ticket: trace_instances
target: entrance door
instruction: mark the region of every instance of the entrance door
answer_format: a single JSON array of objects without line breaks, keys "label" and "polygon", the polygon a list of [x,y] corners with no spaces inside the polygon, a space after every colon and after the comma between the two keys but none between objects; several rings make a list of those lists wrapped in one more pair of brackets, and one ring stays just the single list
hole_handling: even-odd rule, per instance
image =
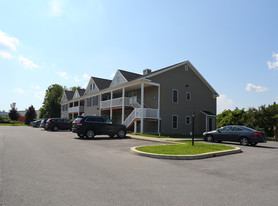
[{"label": "entrance door", "polygon": [[208,121],[209,125],[208,124],[209,127],[209,131],[212,131],[212,118],[209,118],[209,123]]}]

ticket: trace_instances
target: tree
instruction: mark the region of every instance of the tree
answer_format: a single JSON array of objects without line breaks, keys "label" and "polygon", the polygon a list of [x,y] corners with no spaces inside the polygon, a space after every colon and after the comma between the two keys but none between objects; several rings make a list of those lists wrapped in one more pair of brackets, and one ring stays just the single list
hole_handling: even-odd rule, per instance
[{"label": "tree", "polygon": [[25,124],[27,125],[31,124],[29,123],[33,121],[36,119],[37,115],[34,107],[32,106],[34,105],[31,105],[26,112],[25,117]]},{"label": "tree", "polygon": [[57,84],[52,84],[54,85],[49,86],[47,90],[46,91],[45,97],[43,103],[42,108],[40,108],[40,112],[41,112],[40,116],[41,118],[60,117],[61,113],[61,108],[60,103],[63,93],[63,88],[62,86]]},{"label": "tree", "polygon": [[9,106],[11,106],[11,110],[9,112],[9,118],[12,120],[16,121],[20,116],[20,115],[17,110],[16,105],[16,103],[13,103]]},{"label": "tree", "polygon": [[70,91],[76,92],[74,91],[77,89],[81,89],[81,87],[79,86],[72,86],[74,87],[70,87]]}]

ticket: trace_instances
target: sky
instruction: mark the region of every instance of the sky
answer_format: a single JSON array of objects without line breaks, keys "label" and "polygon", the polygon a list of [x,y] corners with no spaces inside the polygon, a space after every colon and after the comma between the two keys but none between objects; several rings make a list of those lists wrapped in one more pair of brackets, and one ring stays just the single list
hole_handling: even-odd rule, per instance
[{"label": "sky", "polygon": [[68,87],[76,86],[87,87],[90,76],[111,79],[118,69],[139,73],[148,68],[154,71],[184,61],[189,60],[220,95],[217,99],[217,114],[227,109],[258,107],[262,105],[268,105],[278,101],[278,0],[230,0],[139,0],[77,0],[1,0],[0,5],[0,110],[10,111],[10,103],[15,102],[18,110],[24,110],[32,105],[37,109],[41,108],[45,92],[50,85],[57,84]]}]

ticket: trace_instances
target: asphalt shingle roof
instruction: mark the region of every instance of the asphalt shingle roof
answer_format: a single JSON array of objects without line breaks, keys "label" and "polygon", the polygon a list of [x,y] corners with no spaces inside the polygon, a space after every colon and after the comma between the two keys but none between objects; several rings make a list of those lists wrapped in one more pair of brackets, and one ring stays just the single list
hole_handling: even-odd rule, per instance
[{"label": "asphalt shingle roof", "polygon": [[142,77],[142,75],[140,74],[130,72],[122,70],[119,70],[121,74],[125,77],[128,82],[136,79]]},{"label": "asphalt shingle roof", "polygon": [[65,94],[68,101],[71,100],[72,100],[74,93],[73,91],[65,91]]},{"label": "asphalt shingle roof", "polygon": [[99,89],[100,90],[101,90],[105,89],[109,87],[112,81],[112,80],[105,79],[94,77],[92,77],[95,83]]}]

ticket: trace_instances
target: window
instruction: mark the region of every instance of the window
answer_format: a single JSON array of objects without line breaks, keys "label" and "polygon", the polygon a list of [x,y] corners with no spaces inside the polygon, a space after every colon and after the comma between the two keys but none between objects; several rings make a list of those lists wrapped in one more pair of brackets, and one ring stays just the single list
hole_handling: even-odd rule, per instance
[{"label": "window", "polygon": [[186,99],[187,101],[191,101],[191,92],[186,92]]},{"label": "window", "polygon": [[87,98],[87,107],[91,107],[91,97],[89,98]]},{"label": "window", "polygon": [[172,91],[172,102],[174,103],[178,103],[178,90],[174,89]]},{"label": "window", "polygon": [[92,84],[90,84],[90,90],[92,90]]},{"label": "window", "polygon": [[93,91],[95,89],[95,85],[94,82],[92,88],[93,86]]},{"label": "window", "polygon": [[98,96],[94,96],[93,99],[93,106],[97,106],[98,104]]},{"label": "window", "polygon": [[178,116],[177,115],[173,115],[172,118],[172,127],[173,129],[177,129],[178,127]]},{"label": "window", "polygon": [[119,84],[120,82],[120,77],[118,75],[116,78],[116,84]]},{"label": "window", "polygon": [[191,124],[191,117],[190,116],[186,116],[186,122],[187,126],[189,124]]}]

